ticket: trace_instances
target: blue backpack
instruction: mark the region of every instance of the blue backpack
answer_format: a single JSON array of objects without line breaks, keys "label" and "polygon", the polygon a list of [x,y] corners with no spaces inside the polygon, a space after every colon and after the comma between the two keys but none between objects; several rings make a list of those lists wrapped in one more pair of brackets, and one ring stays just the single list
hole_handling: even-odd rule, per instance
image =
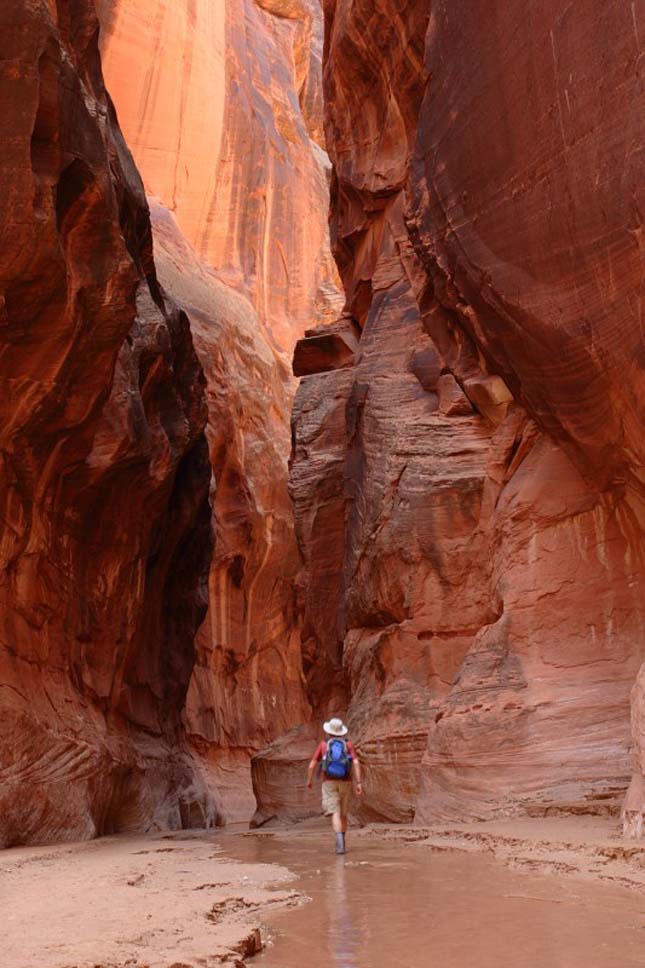
[{"label": "blue backpack", "polygon": [[352,764],[352,759],[348,752],[347,745],[343,739],[337,738],[333,738],[328,741],[327,746],[327,751],[322,761],[322,768],[325,776],[331,779],[347,779],[350,773]]}]

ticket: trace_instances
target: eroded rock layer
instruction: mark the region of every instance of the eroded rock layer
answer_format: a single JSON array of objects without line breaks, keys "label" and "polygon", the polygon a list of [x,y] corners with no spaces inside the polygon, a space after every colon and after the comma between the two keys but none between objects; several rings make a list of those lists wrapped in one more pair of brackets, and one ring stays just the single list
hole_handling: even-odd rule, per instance
[{"label": "eroded rock layer", "polygon": [[150,221],[142,184],[119,131],[103,82],[98,49],[98,24],[92,2],[27,2],[0,7],[0,121],[3,149],[0,159],[0,370],[1,374],[0,553],[0,844],[80,837],[159,824],[177,826],[213,821],[216,813],[199,781],[183,737],[181,714],[193,666],[195,631],[205,612],[211,537],[205,383],[185,314],[168,301],[158,283],[153,262]]},{"label": "eroded rock layer", "polygon": [[363,332],[352,358],[302,345],[296,359],[310,361],[295,401],[292,485],[305,567],[302,576],[309,652],[323,657],[333,671],[318,686],[318,698],[343,679],[349,688],[349,716],[367,770],[363,817],[431,820],[557,809],[592,810],[616,805],[629,779],[629,693],[642,656],[645,578],[643,559],[643,334],[641,317],[642,89],[638,86],[639,42],[645,28],[630,5],[513,4],[374,4],[365,0],[326,0],[327,145],[333,162],[332,237],[347,296],[345,313]]},{"label": "eroded rock layer", "polygon": [[248,765],[250,755],[309,715],[300,654],[301,616],[295,584],[299,561],[287,484],[290,439],[289,418],[295,386],[290,367],[290,352],[306,328],[330,320],[342,305],[327,230],[329,162],[322,148],[322,11],[317,0],[198,0],[194,2],[103,0],[99,5],[103,28],[101,44],[107,79],[127,138],[153,201],[156,258],[162,283],[189,310],[196,346],[207,377],[209,451],[213,470],[213,521],[217,545],[209,579],[209,612],[196,640],[197,659],[184,715],[191,742],[203,758],[229,819],[247,819],[255,809]]},{"label": "eroded rock layer", "polygon": [[148,190],[174,212],[179,228],[203,262],[216,269],[221,280],[248,296],[278,349],[289,352],[306,328],[336,307],[336,276],[328,244],[328,162],[321,148],[322,102],[321,70],[322,14],[318,0],[186,0],[99,0],[103,28],[102,51],[108,86],[117,106],[120,122]]},{"label": "eroded rock layer", "polygon": [[214,482],[212,495],[216,548],[209,579],[210,609],[196,639],[196,663],[187,697],[184,718],[191,741],[204,760],[229,818],[249,819],[254,809],[249,770],[250,754],[310,715],[301,671],[300,626],[294,583],[299,565],[287,485],[285,455],[289,447],[290,385],[267,340],[257,314],[246,298],[222,284],[213,271],[201,262],[179,231],[171,214],[157,203],[152,205],[156,263],[160,280],[189,313],[195,346],[206,373],[209,418],[207,433]]},{"label": "eroded rock layer", "polygon": [[645,663],[640,669],[633,687],[631,695],[632,760],[632,777],[622,806],[623,833],[629,837],[639,838],[643,836],[645,823]]}]

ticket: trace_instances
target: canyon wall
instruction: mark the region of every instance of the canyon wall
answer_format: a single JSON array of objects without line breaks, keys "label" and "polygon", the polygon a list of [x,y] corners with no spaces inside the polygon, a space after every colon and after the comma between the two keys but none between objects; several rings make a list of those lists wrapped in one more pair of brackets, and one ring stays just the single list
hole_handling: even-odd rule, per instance
[{"label": "canyon wall", "polygon": [[[322,12],[317,0],[97,0],[100,27],[90,0],[30,0],[0,9],[0,119],[6,148],[0,160],[0,369],[2,373],[0,576],[0,845],[161,826],[199,825],[249,816],[254,804],[248,766],[253,753],[257,820],[318,811],[300,783],[321,716],[346,711],[366,769],[362,819],[435,820],[534,812],[613,810],[635,771],[624,811],[628,830],[642,825],[642,672],[633,688],[633,758],[630,763],[629,695],[643,658],[645,570],[643,562],[642,97],[637,70],[644,25],[631,4],[521,4],[325,0],[325,132],[322,128]],[[326,228],[331,177],[333,247],[347,298],[343,309]]]},{"label": "canyon wall", "polygon": [[226,286],[194,253],[166,208],[152,204],[156,260],[160,280],[188,311],[196,350],[203,363],[207,381],[208,415],[207,436],[213,474],[212,502],[217,547],[209,578],[209,611],[196,639],[196,659],[183,717],[193,748],[199,753],[228,819],[248,819],[254,810],[248,757],[280,733],[310,716],[301,673],[300,618],[293,586],[299,563],[293,532],[293,518],[286,485],[291,393],[284,371],[264,336],[261,322],[246,298]]},{"label": "canyon wall", "polygon": [[181,716],[194,662],[194,635],[206,609],[208,569],[212,547],[205,379],[193,346],[188,319],[165,295],[156,277],[148,209],[141,181],[121,135],[103,82],[98,47],[98,22],[90,0],[31,0],[0,7],[0,122],[3,150],[0,160],[0,370],[1,374],[0,551],[0,845],[79,837],[156,825],[176,827],[214,822],[218,813],[184,741]]},{"label": "canyon wall", "polygon": [[172,4],[167,0],[101,0],[98,5],[103,28],[101,46],[107,81],[122,126],[151,199],[158,277],[189,313],[196,347],[206,374],[209,417],[207,432],[213,476],[212,499],[216,547],[209,580],[209,612],[196,640],[196,662],[184,714],[186,728],[230,819],[249,818],[254,808],[249,769],[249,755],[310,715],[300,656],[301,614],[295,583],[299,562],[287,485],[290,438],[289,420],[295,386],[290,367],[292,347],[307,327],[333,319],[342,304],[328,235],[329,163],[322,147],[322,12],[318,0],[199,0]]},{"label": "canyon wall", "polygon": [[296,371],[302,378],[295,405],[291,484],[303,561],[305,653],[323,662],[310,696],[315,706],[346,684],[349,721],[366,769],[363,819],[457,819],[527,812],[614,810],[629,780],[629,693],[642,657],[645,600],[642,273],[642,87],[638,87],[639,39],[645,32],[634,5],[573,4],[438,3],[325,0],[326,141],[332,162],[332,241],[348,300],[334,341],[313,330],[296,350]]},{"label": "canyon wall", "polygon": [[645,662],[640,669],[633,687],[631,695],[632,764],[632,777],[623,802],[622,808],[623,834],[633,838],[642,838],[645,819]]},{"label": "canyon wall", "polygon": [[322,16],[319,0],[145,0],[98,0],[103,30],[101,44],[105,74],[121,125],[147,189],[173,212],[178,226],[199,257],[228,285],[246,295],[259,315],[274,346],[289,354],[306,327],[335,312],[337,275],[329,251],[327,219],[329,163],[322,148],[322,85],[321,70]]}]

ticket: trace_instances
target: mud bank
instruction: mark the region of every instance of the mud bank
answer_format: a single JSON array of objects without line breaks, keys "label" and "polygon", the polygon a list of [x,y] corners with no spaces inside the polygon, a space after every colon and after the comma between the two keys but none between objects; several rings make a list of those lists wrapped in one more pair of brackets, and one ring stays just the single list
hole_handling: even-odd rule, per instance
[{"label": "mud bank", "polygon": [[645,893],[645,843],[626,839],[622,835],[621,825],[617,819],[605,817],[554,817],[550,818],[526,818],[469,824],[452,824],[422,827],[379,825],[365,828],[357,834],[358,838],[378,839],[422,846],[434,852],[461,852],[486,854],[513,869],[552,875],[569,876],[616,885]]},{"label": "mud bank", "polygon": [[293,876],[285,869],[275,865],[241,863],[228,859],[221,841],[235,838],[201,832],[184,834],[107,838],[87,843],[46,848],[19,848],[4,852],[0,858],[0,895],[4,909],[2,968],[211,968],[222,964],[239,965],[261,948],[259,921],[273,907],[298,905],[303,899],[288,886]]}]

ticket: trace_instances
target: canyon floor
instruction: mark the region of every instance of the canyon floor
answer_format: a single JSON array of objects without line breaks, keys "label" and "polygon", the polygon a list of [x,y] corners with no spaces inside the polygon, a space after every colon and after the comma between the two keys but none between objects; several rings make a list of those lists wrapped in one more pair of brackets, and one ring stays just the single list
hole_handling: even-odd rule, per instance
[{"label": "canyon floor", "polygon": [[11,968],[205,968],[222,964],[244,965],[250,957],[261,968],[424,968],[435,961],[445,968],[496,967],[541,968],[584,964],[592,968],[641,966],[644,935],[645,846],[623,840],[614,818],[555,818],[421,828],[376,826],[350,831],[347,856],[338,858],[331,851],[331,837],[323,821],[257,831],[225,830],[114,837],[78,844],[8,850],[0,860],[0,891],[4,913],[3,966]]}]

